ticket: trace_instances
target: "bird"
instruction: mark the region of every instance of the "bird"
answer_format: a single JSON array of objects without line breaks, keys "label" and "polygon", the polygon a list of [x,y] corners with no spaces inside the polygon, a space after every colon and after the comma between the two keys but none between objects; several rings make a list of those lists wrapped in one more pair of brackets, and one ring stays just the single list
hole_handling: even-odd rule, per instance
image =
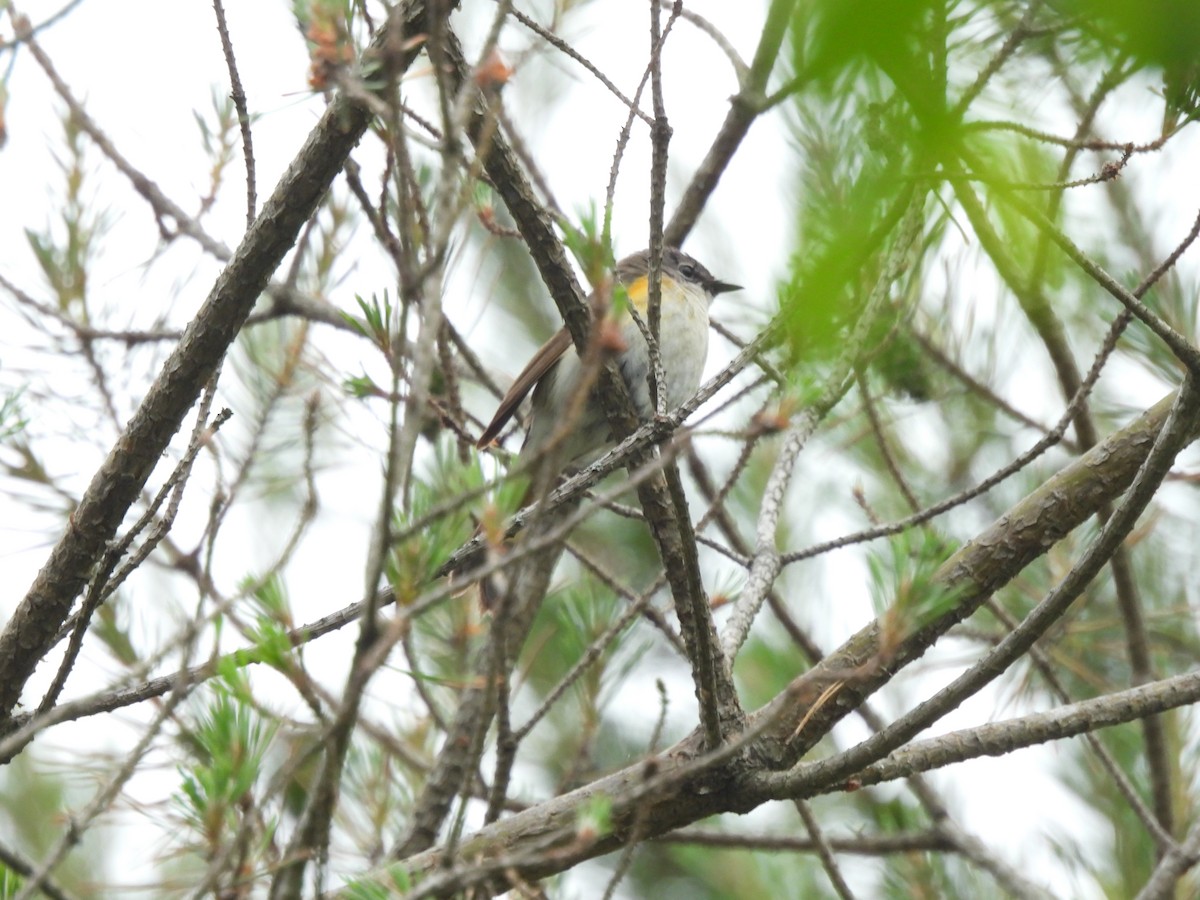
[{"label": "bird", "polygon": [[[476,444],[481,450],[496,440],[526,397],[532,393],[529,430],[513,465],[518,468],[529,466],[542,454],[553,456],[552,476],[585,466],[605,453],[614,442],[599,390],[596,367],[582,361],[565,326],[536,352],[508,390]],[[667,246],[662,253],[660,319],[657,339],[668,409],[675,409],[698,391],[707,355],[710,305],[717,295],[742,288],[714,277],[701,263],[677,248]],[[650,250],[644,250],[621,259],[614,268],[615,279],[624,291],[628,305],[619,309],[611,322],[601,323],[603,344],[614,349],[616,362],[629,391],[637,418],[648,422],[656,413],[649,382],[651,363],[648,344],[632,312],[648,325]],[[453,576],[476,567],[481,559],[475,552],[454,555],[437,570],[435,577]],[[503,592],[490,576],[480,581],[480,601],[484,611],[494,611]],[[607,291],[595,290],[589,298],[589,307],[597,312]],[[519,505],[525,507],[538,493],[536,477]],[[483,523],[478,523],[473,542],[484,533]],[[491,549],[502,549],[506,540]]]},{"label": "bird", "polygon": [[[484,449],[498,437],[526,396],[532,393],[529,431],[515,461],[518,466],[526,465],[543,452],[556,452],[564,470],[586,466],[612,447],[613,437],[594,375],[589,379],[588,367],[581,360],[565,326],[537,351],[506,393],[476,445]],[[662,252],[660,318],[657,341],[665,385],[667,409],[675,409],[698,391],[707,356],[710,305],[718,294],[742,289],[737,285],[716,279],[704,265],[678,248],[666,247]],[[617,311],[616,361],[629,390],[634,410],[639,419],[646,422],[655,415],[649,380],[651,361],[646,339],[628,307]],[[614,268],[615,279],[623,288],[629,304],[644,322],[648,322],[650,250],[643,250],[621,259]],[[590,304],[595,308],[597,296],[593,291]],[[586,399],[580,396],[583,387],[588,391]]]}]

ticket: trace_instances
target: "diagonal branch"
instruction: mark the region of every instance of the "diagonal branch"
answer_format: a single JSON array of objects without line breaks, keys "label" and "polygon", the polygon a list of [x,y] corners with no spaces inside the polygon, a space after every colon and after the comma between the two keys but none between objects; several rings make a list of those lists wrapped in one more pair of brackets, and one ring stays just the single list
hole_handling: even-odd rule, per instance
[{"label": "diagonal branch", "polygon": [[[689,564],[687,543],[691,542],[691,555],[696,554],[685,507],[675,507],[665,476],[657,475],[639,486],[638,493],[667,572],[681,575],[671,581],[677,609],[682,610],[681,629],[692,667],[700,709],[708,712],[710,735],[715,742],[721,734],[738,730],[742,714],[730,673],[721,659],[695,561]],[[516,156],[501,132],[488,133],[486,142],[481,137],[484,110],[481,99],[468,131],[486,170],[513,217],[581,355],[586,352],[591,314],[571,273],[564,249],[553,229],[551,217],[538,200]],[[615,435],[622,438],[636,433],[637,425],[622,377],[611,360],[601,373],[598,389]],[[446,53],[460,83],[467,81],[468,72],[462,51],[452,33],[446,33]],[[629,454],[625,463],[632,469],[646,466],[648,448]],[[687,614],[702,603],[706,608],[699,617]]]},{"label": "diagonal branch", "polygon": [[1090,733],[1100,729],[1135,721],[1200,701],[1200,673],[1192,672],[1145,685],[1070,704],[1048,711],[952,732],[930,739],[913,743],[856,773],[854,777],[856,785],[868,786],[907,777],[984,756],[1000,756],[1019,749]]},{"label": "diagonal branch", "polygon": [[[1099,508],[1124,493],[1143,465],[1177,398],[1168,397],[1058,473],[964,547],[942,567],[939,578],[959,599],[957,604],[897,646],[889,663],[844,684],[834,700],[820,704],[819,695],[849,670],[877,657],[881,622],[871,624],[794,683],[781,696],[750,716],[745,733],[754,744],[734,753],[728,746],[705,755],[703,734],[699,730],[647,762],[640,762],[560,797],[553,798],[486,827],[461,842],[460,857],[480,861],[474,866],[456,866],[437,875],[444,856],[435,848],[402,861],[409,873],[428,873],[421,890],[457,887],[487,879],[510,866],[523,877],[544,877],[622,847],[626,830],[636,825],[649,838],[721,812],[746,811],[766,800],[825,790],[840,782],[826,777],[819,764],[779,774],[747,773],[748,758],[770,768],[787,769],[864,698],[889,680],[899,668],[918,658],[942,635]],[[610,806],[611,831],[584,839],[574,825],[581,812],[600,801]],[[1200,423],[1179,418],[1189,440],[1200,434]]]},{"label": "diagonal branch", "polygon": [[[1121,467],[1120,493],[1126,473],[1131,483],[1128,494],[1087,550],[1059,585],[993,651],[939,693],[853,749],[828,760],[803,766],[792,777],[799,782],[825,785],[841,781],[907,741],[1007,669],[1065,612],[1112,555],[1113,550],[1128,534],[1163,480],[1180,448],[1195,439],[1200,398],[1190,377],[1170,402],[1162,401],[1133,426],[1141,453]],[[933,639],[954,622],[960,621],[1001,585],[988,583],[986,568],[1012,550],[1021,569],[1065,533],[1063,526],[1073,527],[1086,519],[1075,516],[1088,505],[1087,517],[1114,495],[1097,495],[1098,503],[1062,509],[1063,498],[1051,496],[1054,491],[1070,491],[1073,499],[1081,499],[1089,475],[1081,467],[1095,462],[1114,443],[1111,439],[1060,472],[940,568],[938,580],[951,589],[956,583],[971,594],[960,598],[953,609],[902,642],[898,663],[905,664],[925,651]],[[1039,508],[1058,507],[1063,518],[1030,521]],[[866,630],[850,641],[865,639],[869,647],[877,638]],[[896,665],[882,666],[889,678]],[[1102,483],[1094,483],[1088,491],[1102,489]],[[881,673],[864,680],[873,684]],[[1009,565],[1001,565],[1000,572],[1009,572]],[[1037,544],[1026,543],[1036,535]]]},{"label": "diagonal branch", "polygon": [[[70,612],[93,567],[120,524],[263,291],[270,276],[294,242],[367,127],[370,115],[361,104],[340,95],[333,101],[286,172],[161,371],[123,433],[93,477],[61,538],[0,636],[0,716],[6,721],[24,686]],[[425,2],[409,0],[396,18],[397,29],[409,35],[424,32]],[[421,48],[409,42],[403,51],[382,57],[399,70],[407,69]],[[373,47],[379,48],[392,29],[382,30]]]},{"label": "diagonal branch", "polygon": [[922,205],[925,195],[919,194],[908,200],[908,209],[897,231],[896,240],[886,257],[878,278],[841,355],[827,379],[822,395],[802,414],[786,433],[766,485],[756,527],[756,546],[746,589],[739,598],[721,636],[723,652],[730,658],[735,657],[748,636],[751,627],[782,568],[782,555],[776,545],[776,533],[787,489],[799,455],[821,420],[849,388],[851,373],[893,285],[907,266],[913,247],[918,246],[923,223]]},{"label": "diagonal branch", "polygon": [[[434,844],[452,804],[482,753],[483,740],[495,710],[498,671],[505,677],[547,590],[551,573],[564,545],[560,540],[538,551],[531,561],[516,572],[513,586],[496,612],[489,638],[473,662],[471,684],[461,694],[458,708],[435,766],[409,816],[407,828],[392,855],[396,857],[406,857],[425,850]],[[527,540],[554,531],[573,507],[566,505],[541,516],[532,526]]]},{"label": "diagonal branch", "polygon": [[669,246],[681,246],[704,207],[729,163],[757,117],[763,110],[763,101],[768,81],[783,42],[797,0],[772,0],[754,58],[738,93],[732,98],[730,110],[705,158],[694,175],[664,231],[664,243]]}]

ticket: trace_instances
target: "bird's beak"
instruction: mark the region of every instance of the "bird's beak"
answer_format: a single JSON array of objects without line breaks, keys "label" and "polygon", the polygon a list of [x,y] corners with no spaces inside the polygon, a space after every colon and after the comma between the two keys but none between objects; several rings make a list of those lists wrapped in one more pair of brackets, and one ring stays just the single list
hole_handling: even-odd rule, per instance
[{"label": "bird's beak", "polygon": [[713,280],[708,286],[709,291],[715,296],[722,293],[741,290],[742,286],[717,280]]}]

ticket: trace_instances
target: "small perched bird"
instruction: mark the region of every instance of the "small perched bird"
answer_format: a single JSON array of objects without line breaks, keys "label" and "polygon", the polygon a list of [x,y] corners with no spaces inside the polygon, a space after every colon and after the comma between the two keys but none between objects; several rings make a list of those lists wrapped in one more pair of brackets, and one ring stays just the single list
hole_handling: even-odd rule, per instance
[{"label": "small perched bird", "polygon": [[[599,458],[612,444],[612,434],[602,402],[596,394],[595,373],[580,360],[569,333],[565,327],[540,348],[506,394],[477,444],[481,448],[491,443],[510,420],[525,397],[532,391],[532,409],[529,431],[516,462],[525,465],[543,451],[558,455],[558,468],[579,468]],[[741,287],[717,280],[703,265],[676,248],[664,248],[661,266],[661,295],[658,346],[665,384],[667,409],[676,408],[698,391],[707,355],[709,306],[716,295]],[[615,316],[616,335],[605,337],[616,349],[616,360],[626,382],[638,417],[648,421],[655,413],[648,378],[652,366],[647,342],[628,307]],[[615,278],[623,287],[630,306],[648,326],[648,300],[649,250],[622,259],[615,267]],[[437,571],[438,578],[477,566],[478,556],[453,556]],[[487,577],[480,584],[480,599],[485,610],[494,609],[502,590]],[[533,485],[521,505],[525,505],[534,491]],[[595,310],[597,294],[589,298]]]},{"label": "small perched bird", "polygon": [[[538,350],[507,393],[477,444],[481,448],[493,441],[513,415],[525,396],[532,390],[532,410],[529,431],[516,462],[525,463],[554,444],[566,467],[580,467],[595,460],[612,445],[612,435],[603,405],[592,389],[585,400],[578,396],[585,370],[565,326]],[[662,254],[660,320],[658,339],[668,409],[676,408],[698,391],[708,350],[708,309],[715,296],[741,287],[715,279],[701,263],[676,248],[665,248]],[[648,378],[651,366],[647,343],[633,316],[626,309],[616,318],[621,348],[615,357],[630,391],[635,413],[645,421],[655,414]],[[615,275],[642,321],[648,323],[648,298],[649,250],[623,258],[616,266]]]}]

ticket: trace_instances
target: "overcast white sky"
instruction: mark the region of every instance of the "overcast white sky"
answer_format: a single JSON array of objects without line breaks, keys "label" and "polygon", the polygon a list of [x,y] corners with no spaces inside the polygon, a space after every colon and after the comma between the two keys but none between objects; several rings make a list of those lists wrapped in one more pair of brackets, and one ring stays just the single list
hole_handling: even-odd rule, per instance
[{"label": "overcast white sky", "polygon": [[[228,91],[211,6],[206,0],[131,0],[122,3],[88,0],[40,39],[61,73],[122,153],[189,211],[207,184],[209,163],[198,143],[195,111],[211,119],[211,96]],[[792,153],[780,113],[756,124],[686,246],[720,276],[747,289],[720,301],[713,312],[736,321],[769,309],[792,247]],[[573,211],[601,201],[624,109],[573,63],[556,55],[520,56],[534,42],[516,26],[501,41],[502,50],[522,62],[506,93],[509,114],[523,132],[564,209]],[[90,285],[96,304],[118,312],[113,323],[145,324],[169,303],[172,323],[183,324],[209,291],[217,267],[184,239],[170,249],[162,263],[145,266],[157,249],[156,228],[147,208],[90,146],[88,188],[106,209],[113,225]],[[252,113],[260,199],[267,195],[322,110],[306,85],[307,56],[286,0],[229,1],[229,22]],[[35,295],[41,283],[22,231],[54,221],[63,185],[53,154],[61,146],[60,103],[27,52],[20,52],[8,79],[7,144],[0,152],[0,271]],[[1080,809],[1042,774],[1061,751],[1052,747],[962,766],[941,781],[965,825],[1007,849],[1009,861],[1035,876],[1054,880],[1043,819],[1061,817],[1060,827],[1079,830]],[[361,585],[367,533],[375,513],[378,464],[362,456],[324,473],[325,519],[310,542],[324,550],[301,559],[291,572],[296,615],[306,622],[345,604],[347,584]],[[665,59],[667,107],[673,128],[672,162],[681,178],[699,162],[726,111],[737,82],[727,60],[687,23],[679,23]],[[569,18],[564,36],[631,94],[646,54],[646,13],[641,1],[604,0]],[[48,535],[17,501],[0,493],[0,615],[10,613],[46,556]],[[31,333],[9,296],[0,297],[0,390],[26,384],[64,394],[86,389],[51,370],[51,356],[30,347]],[[829,646],[862,625],[872,613],[859,564],[837,555],[825,564],[828,615],[822,638]],[[1177,242],[1197,205],[1196,178],[1182,173],[1182,157],[1128,177],[1163,206],[1163,249]],[[637,128],[618,196],[614,229],[618,253],[633,252],[646,244],[646,134]],[[450,283],[449,310],[460,327],[484,341],[497,330],[478,268],[466,264]],[[698,0],[687,5],[712,20],[748,61],[762,21],[756,4]],[[49,463],[78,491],[86,482],[114,434],[87,445],[65,440]],[[384,265],[366,259],[349,261],[338,304],[391,286],[393,276]],[[947,730],[1019,711],[1002,686],[982,695],[942,723]],[[230,246],[235,246],[243,226],[242,192],[228,189],[205,225]],[[1127,97],[1119,136],[1153,138],[1157,124],[1150,104]],[[511,377],[520,367],[522,357],[507,344],[484,347],[484,358]],[[334,685],[348,657],[349,634],[322,643]],[[335,361],[363,352],[355,340],[331,332],[316,339]],[[62,741],[109,741],[88,724],[57,730],[40,752]],[[457,20],[476,30],[491,17],[493,3],[467,0]],[[253,522],[234,519],[230,528],[246,536],[248,553],[270,556]],[[180,522],[182,534],[196,533],[207,503],[200,497]],[[18,8],[36,23],[59,8],[59,2],[27,2]],[[574,88],[547,95],[546,71],[570,72]],[[956,674],[948,664],[926,668],[919,689]],[[992,284],[982,282],[972,313],[986,322]],[[687,717],[690,684],[675,692],[677,716]],[[136,381],[153,373],[130,372],[130,395],[140,396]],[[763,173],[777,173],[777,190],[764,190]],[[837,459],[817,456],[807,464],[834,468]],[[153,605],[152,580],[136,596]],[[151,798],[156,786],[149,781],[135,787]],[[241,179],[240,156],[230,177]],[[970,779],[970,802],[960,786]],[[841,734],[857,733],[851,721]]]}]

